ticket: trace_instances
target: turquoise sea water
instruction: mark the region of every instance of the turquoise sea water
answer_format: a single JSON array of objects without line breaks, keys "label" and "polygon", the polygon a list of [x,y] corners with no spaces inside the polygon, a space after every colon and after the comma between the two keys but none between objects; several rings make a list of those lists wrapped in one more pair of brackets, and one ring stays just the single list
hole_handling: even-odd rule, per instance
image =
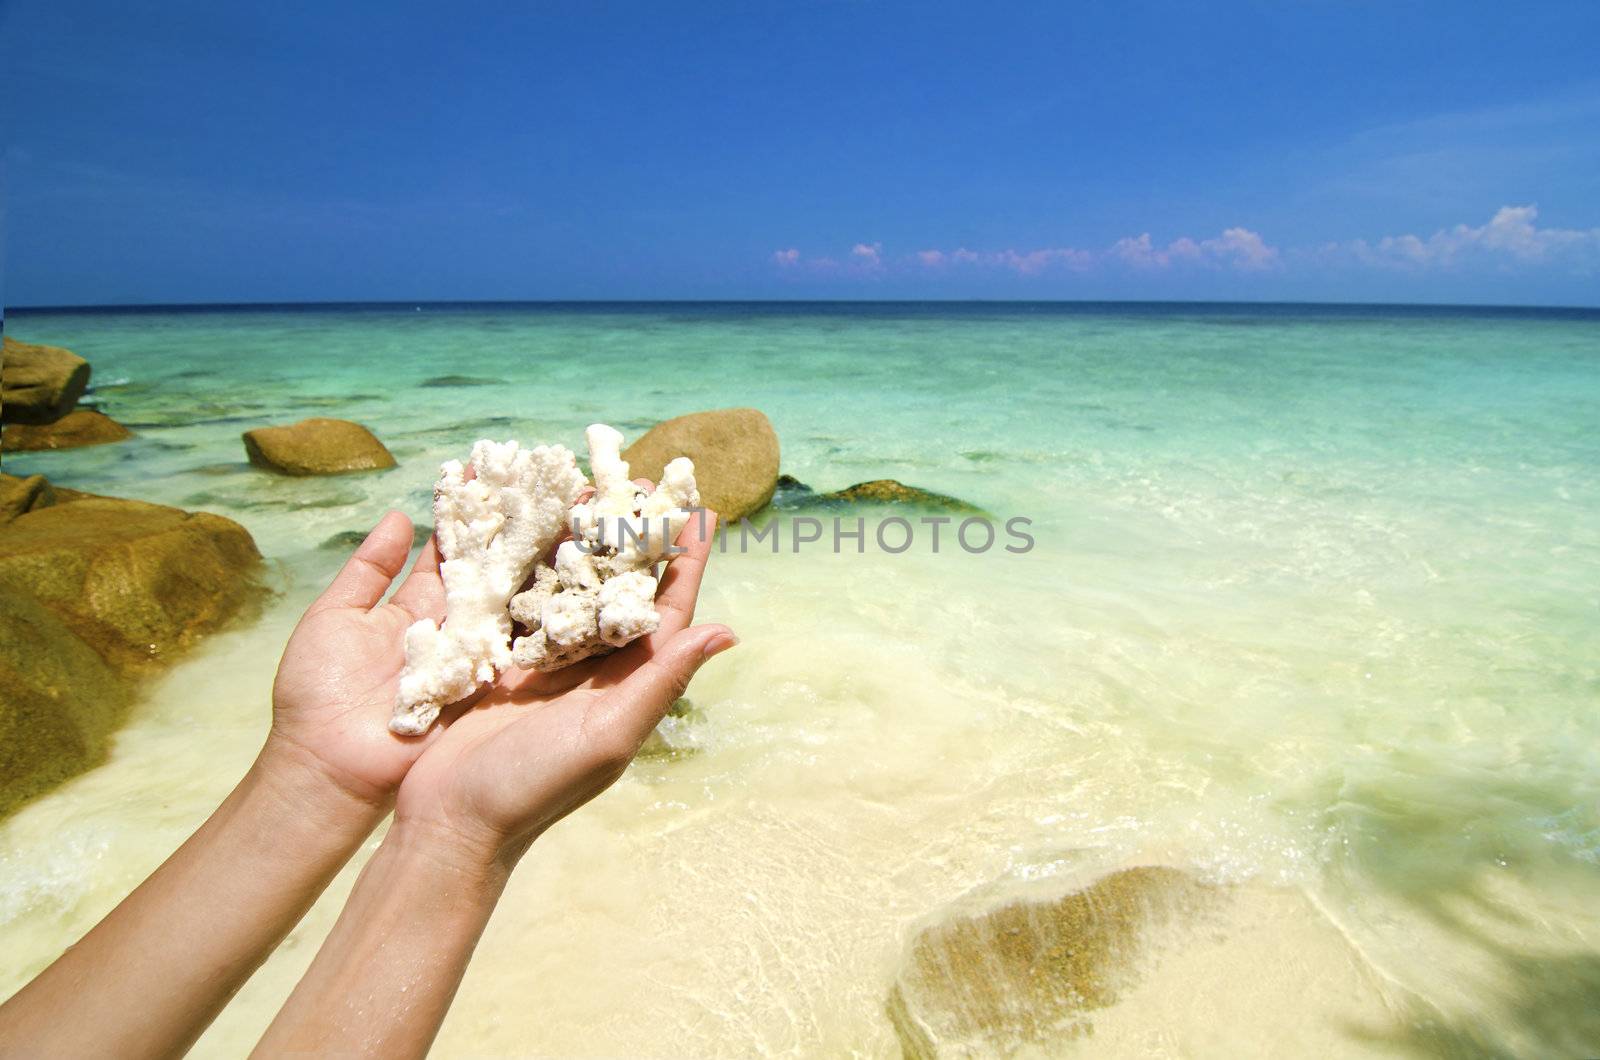
[{"label": "turquoise sea water", "polygon": [[[66,945],[203,817],[258,745],[272,666],[290,623],[345,555],[321,544],[398,506],[424,522],[436,464],[483,436],[580,445],[584,425],[602,419],[633,437],[659,419],[699,409],[752,404],[777,427],[784,471],[822,490],[887,476],[1031,520],[1037,548],[1023,556],[917,545],[904,555],[726,553],[714,561],[702,614],[735,625],[745,642],[696,680],[693,715],[670,734],[686,754],[640,762],[616,790],[550,835],[520,872],[440,1041],[456,1051],[891,1054],[882,1002],[910,927],[971,888],[1001,877],[1080,876],[1151,861],[1305,892],[1382,984],[1392,1019],[1375,1028],[1352,1006],[1330,1040],[1346,1051],[1585,1051],[1600,1045],[1600,312],[1321,307],[932,305],[412,306],[10,314],[8,335],[73,348],[94,363],[94,401],[137,433],[129,443],[68,452],[6,455],[3,469],[85,489],[216,511],[244,522],[272,562],[279,599],[257,625],[220,637],[157,685],[106,765],[0,827],[0,925],[23,953],[0,969],[0,990],[19,983]],[[401,467],[378,475],[286,481],[246,466],[239,432],[313,414],[360,420],[389,445]],[[264,1025],[332,920],[342,881],[201,1044],[226,1056]],[[473,376],[480,385],[427,385],[442,376]],[[1262,1029],[1296,1017],[1261,1008]]]}]

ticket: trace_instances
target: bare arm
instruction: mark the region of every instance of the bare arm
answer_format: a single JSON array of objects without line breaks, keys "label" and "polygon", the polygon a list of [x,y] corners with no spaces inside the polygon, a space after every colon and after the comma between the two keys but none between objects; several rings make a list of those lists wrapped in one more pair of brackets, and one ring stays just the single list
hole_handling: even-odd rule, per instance
[{"label": "bare arm", "polygon": [[311,905],[392,804],[401,778],[428,741],[398,741],[385,729],[401,661],[400,635],[407,622],[440,606],[436,553],[429,547],[391,603],[378,603],[408,557],[412,533],[409,519],[393,512],[382,521],[303,618],[286,650],[275,685],[273,727],[259,758],[219,808],[166,862],[88,934],[0,1008],[0,1055],[149,1057],[176,1055],[187,1049]]},{"label": "bare arm", "polygon": [[286,748],[270,745],[226,800],[188,841],[96,927],[0,1009],[0,1052],[62,1057],[93,1056],[150,1057],[178,1054],[187,1049],[315,900],[380,818],[385,808],[339,792]]},{"label": "bare arm", "polygon": [[398,821],[364,870],[342,914],[314,962],[256,1050],[256,1057],[296,1053],[355,1055],[391,1058],[420,1057],[427,1053],[453,999],[478,940],[504,888],[511,866],[504,862],[485,863]]}]

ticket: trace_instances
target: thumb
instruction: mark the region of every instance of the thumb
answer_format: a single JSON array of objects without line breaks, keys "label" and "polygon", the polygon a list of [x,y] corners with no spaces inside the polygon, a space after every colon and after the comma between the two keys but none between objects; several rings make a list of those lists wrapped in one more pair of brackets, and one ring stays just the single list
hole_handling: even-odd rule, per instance
[{"label": "thumb", "polygon": [[628,744],[635,750],[650,734],[675,699],[681,696],[699,667],[710,658],[736,645],[739,639],[728,626],[718,624],[706,624],[679,631],[622,681],[597,709],[588,729],[606,739]]}]

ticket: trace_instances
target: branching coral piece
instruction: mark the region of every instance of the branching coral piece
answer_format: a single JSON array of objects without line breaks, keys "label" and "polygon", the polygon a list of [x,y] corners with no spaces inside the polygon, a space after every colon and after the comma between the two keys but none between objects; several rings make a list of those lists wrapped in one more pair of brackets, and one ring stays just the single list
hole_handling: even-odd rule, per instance
[{"label": "branching coral piece", "polygon": [[657,583],[651,567],[666,557],[700,502],[691,460],[681,457],[669,462],[654,492],[643,491],[630,480],[628,464],[620,458],[622,434],[598,423],[585,432],[596,486],[593,498],[571,510],[573,538],[557,548],[553,566],[540,565],[530,588],[510,599],[510,616],[530,631],[514,643],[511,655],[518,666],[547,672],[626,644],[655,630],[660,620],[653,604]]},{"label": "branching coral piece", "polygon": [[469,458],[475,477],[468,481],[461,461],[445,462],[434,492],[435,532],[443,561],[440,570],[446,593],[446,618],[442,627],[427,619],[411,624],[405,635],[406,664],[401,676],[397,705],[388,727],[397,734],[418,735],[426,732],[444,706],[463,698],[511,664],[511,626],[508,603],[565,527],[567,513],[586,483],[572,452],[563,446],[524,449],[514,441],[499,443],[483,440],[475,445]]}]

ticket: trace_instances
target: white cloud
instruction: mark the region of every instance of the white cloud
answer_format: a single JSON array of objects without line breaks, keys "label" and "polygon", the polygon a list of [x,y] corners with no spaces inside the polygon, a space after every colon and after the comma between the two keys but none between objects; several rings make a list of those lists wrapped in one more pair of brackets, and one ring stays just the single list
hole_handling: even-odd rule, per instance
[{"label": "white cloud", "polygon": [[1539,213],[1535,205],[1502,206],[1486,224],[1475,227],[1462,224],[1438,231],[1425,238],[1412,234],[1386,236],[1374,243],[1361,239],[1329,247],[1334,257],[1348,257],[1364,264],[1414,269],[1447,268],[1468,264],[1533,265],[1558,263],[1589,264],[1600,260],[1600,228],[1582,229],[1541,228],[1535,224]]},{"label": "white cloud", "polygon": [[881,265],[881,254],[882,246],[881,242],[871,244],[861,243],[855,244],[851,249],[852,258],[860,264],[870,268],[875,268]]},{"label": "white cloud", "polygon": [[1015,250],[1005,250],[999,256],[999,263],[1024,275],[1032,275],[1056,266],[1075,271],[1087,270],[1094,265],[1094,255],[1088,251],[1068,247],[1064,248],[1051,248],[1022,252]]},{"label": "white cloud", "polygon": [[1230,270],[1253,274],[1293,266],[1358,265],[1416,270],[1474,266],[1499,268],[1569,266],[1584,270],[1600,267],[1600,229],[1540,228],[1536,206],[1504,206],[1483,226],[1460,224],[1425,237],[1411,234],[1386,236],[1372,244],[1362,239],[1283,251],[1252,230],[1238,226],[1225,229],[1217,237],[1198,239],[1182,236],[1160,245],[1147,233],[1122,238],[1100,251],[1068,247],[979,251],[963,247],[951,249],[929,248],[902,255],[886,255],[881,242],[854,244],[843,261],[827,256],[807,257],[794,247],[773,252],[772,259],[779,266],[868,278],[906,270],[938,272],[960,269],[1006,270],[1029,277],[1051,272],[1081,273],[1103,268],[1149,270]]},{"label": "white cloud", "polygon": [[1025,251],[1015,249],[987,252],[977,252],[963,247],[948,251],[933,249],[917,251],[908,262],[932,269],[956,266],[974,266],[1010,269],[1024,275],[1032,275],[1057,265],[1074,271],[1092,267],[1094,256],[1091,252],[1074,248],[1047,248]]},{"label": "white cloud", "polygon": [[1229,266],[1245,271],[1256,271],[1276,267],[1281,260],[1278,249],[1267,244],[1259,234],[1242,227],[1226,229],[1219,237],[1199,241],[1183,236],[1163,246],[1155,246],[1149,233],[1117,240],[1107,251],[1108,260],[1143,269],[1166,269],[1177,265],[1206,263]]},{"label": "white cloud", "polygon": [[1199,245],[1202,251],[1236,268],[1247,271],[1263,270],[1275,267],[1279,262],[1280,256],[1277,248],[1267,245],[1259,234],[1241,227],[1234,227],[1225,230],[1219,238],[1203,240]]},{"label": "white cloud", "polygon": [[1184,236],[1163,247],[1155,247],[1149,232],[1136,237],[1125,237],[1116,241],[1108,251],[1108,257],[1120,263],[1140,268],[1167,268],[1176,261],[1195,260],[1202,256],[1199,244]]},{"label": "white cloud", "polygon": [[1259,235],[1245,228],[1230,228],[1214,239],[1199,241],[1183,236],[1163,246],[1155,245],[1149,233],[1118,240],[1102,252],[1070,247],[1052,247],[1029,250],[1011,248],[999,251],[979,252],[960,247],[954,250],[927,249],[917,252],[909,261],[925,268],[944,268],[955,264],[1008,269],[1029,277],[1055,268],[1082,273],[1106,264],[1148,269],[1163,269],[1184,264],[1204,264],[1228,266],[1247,271],[1275,267],[1281,258],[1277,249],[1266,244]]}]

